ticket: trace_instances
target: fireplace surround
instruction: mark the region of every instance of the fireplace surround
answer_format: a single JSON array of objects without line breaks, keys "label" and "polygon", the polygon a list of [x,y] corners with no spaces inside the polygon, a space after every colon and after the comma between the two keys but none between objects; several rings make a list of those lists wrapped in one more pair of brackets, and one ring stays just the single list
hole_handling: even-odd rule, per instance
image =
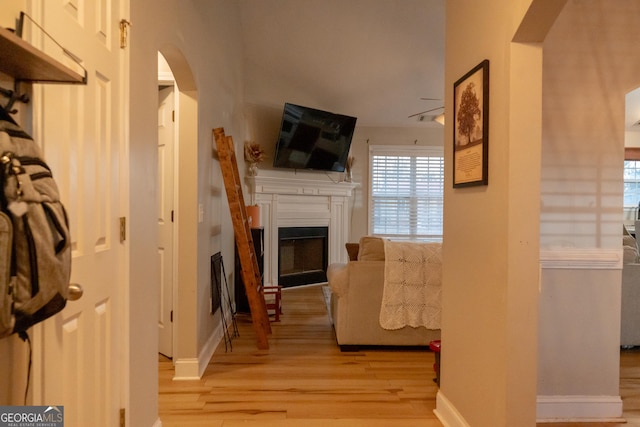
[{"label": "fireplace surround", "polygon": [[349,200],[358,184],[349,182],[335,183],[329,180],[302,179],[301,178],[260,175],[246,178],[255,204],[260,206],[261,223],[265,231],[264,277],[265,285],[279,285],[279,228],[327,227],[326,245],[327,249],[326,264],[337,262],[348,262],[345,245],[349,237]]}]

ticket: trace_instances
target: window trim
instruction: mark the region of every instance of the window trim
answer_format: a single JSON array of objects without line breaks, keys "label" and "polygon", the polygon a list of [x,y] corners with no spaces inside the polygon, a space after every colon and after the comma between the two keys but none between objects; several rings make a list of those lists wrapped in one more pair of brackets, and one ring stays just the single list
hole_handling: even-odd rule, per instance
[{"label": "window trim", "polygon": [[[373,156],[377,155],[398,156],[433,157],[441,157],[444,159],[444,146],[422,146],[388,145],[369,145],[368,168],[368,184],[367,217],[367,229],[368,235],[373,235],[373,191]],[[406,238],[412,239],[412,236],[407,236]],[[398,239],[404,239],[399,236]],[[441,241],[442,237],[441,238],[436,240]],[[444,170],[443,177],[444,179]]]}]

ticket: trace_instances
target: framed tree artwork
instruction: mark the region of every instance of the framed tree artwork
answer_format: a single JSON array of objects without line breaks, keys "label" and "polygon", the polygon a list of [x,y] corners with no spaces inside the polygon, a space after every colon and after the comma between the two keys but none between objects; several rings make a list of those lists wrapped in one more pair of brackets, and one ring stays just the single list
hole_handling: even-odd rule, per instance
[{"label": "framed tree artwork", "polygon": [[489,60],[484,60],[461,78],[454,83],[454,139],[454,155],[453,159],[454,171],[453,187],[463,187],[488,184],[488,164],[489,70]]}]

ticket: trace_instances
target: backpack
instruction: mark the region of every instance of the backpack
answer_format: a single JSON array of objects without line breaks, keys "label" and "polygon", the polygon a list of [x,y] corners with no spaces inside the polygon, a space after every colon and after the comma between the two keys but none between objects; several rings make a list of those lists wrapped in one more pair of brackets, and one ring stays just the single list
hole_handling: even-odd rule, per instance
[{"label": "backpack", "polygon": [[0,121],[0,338],[16,333],[22,337],[29,327],[61,311],[66,306],[71,268],[71,248],[67,214],[60,200],[57,186],[37,144],[11,118]]}]

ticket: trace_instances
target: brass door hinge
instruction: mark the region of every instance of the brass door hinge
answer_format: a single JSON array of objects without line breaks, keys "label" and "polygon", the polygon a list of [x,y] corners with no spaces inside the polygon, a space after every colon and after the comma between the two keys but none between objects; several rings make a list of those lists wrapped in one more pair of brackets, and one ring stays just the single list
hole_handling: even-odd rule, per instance
[{"label": "brass door hinge", "polygon": [[120,33],[120,48],[124,49],[125,48],[127,47],[128,35],[128,30],[131,25],[129,21],[125,19],[121,19],[119,23]]},{"label": "brass door hinge", "polygon": [[120,217],[119,220],[119,225],[120,231],[119,229],[120,238],[120,242],[124,242],[126,239],[126,217]]},{"label": "brass door hinge", "polygon": [[122,427],[126,427],[126,419],[125,414],[126,416],[125,408],[120,408],[120,415],[119,426]]}]

